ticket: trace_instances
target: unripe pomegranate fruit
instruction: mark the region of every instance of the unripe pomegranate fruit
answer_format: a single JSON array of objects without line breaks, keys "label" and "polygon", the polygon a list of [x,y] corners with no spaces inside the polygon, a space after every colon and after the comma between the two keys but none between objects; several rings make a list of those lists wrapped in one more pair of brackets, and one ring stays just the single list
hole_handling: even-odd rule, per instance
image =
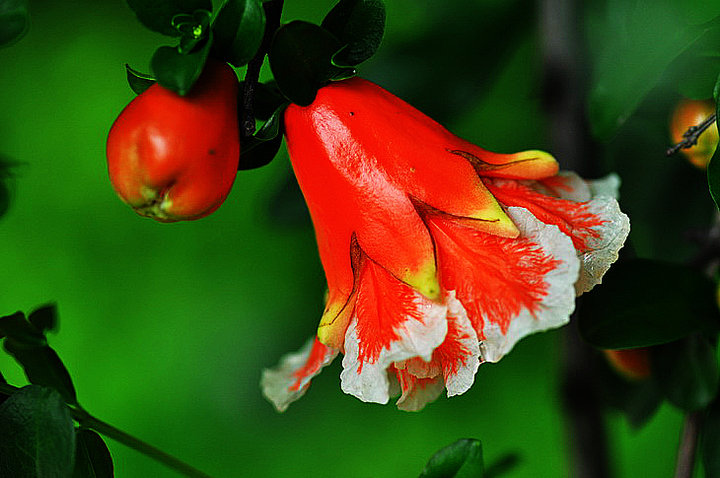
[{"label": "unripe pomegranate fruit", "polygon": [[220,206],[228,194],[236,176],[240,150],[237,114],[237,76],[227,64],[209,60],[201,76],[188,96],[181,96],[155,83],[125,107],[111,128],[107,143],[108,170],[113,187],[120,197],[140,214],[164,222],[198,219],[211,213]]},{"label": "unripe pomegranate fruit", "polygon": [[[685,99],[678,104],[671,119],[670,130],[673,143],[680,143],[683,139],[683,135],[691,126],[698,125],[704,121],[715,112],[715,103],[711,100],[693,100]],[[695,167],[704,170],[712,157],[718,144],[719,138],[717,125],[715,122],[703,132],[698,138],[697,144],[687,149],[680,150]]]},{"label": "unripe pomegranate fruit", "polygon": [[609,362],[618,373],[631,380],[642,380],[650,377],[651,372],[650,359],[650,352],[648,348],[640,348],[613,350],[605,350],[603,351]]}]

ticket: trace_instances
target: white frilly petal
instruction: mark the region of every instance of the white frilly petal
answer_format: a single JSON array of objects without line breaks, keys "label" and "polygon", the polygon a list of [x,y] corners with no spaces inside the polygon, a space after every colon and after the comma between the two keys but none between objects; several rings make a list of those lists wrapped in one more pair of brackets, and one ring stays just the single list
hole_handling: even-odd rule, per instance
[{"label": "white frilly petal", "polygon": [[521,237],[527,238],[536,243],[542,248],[543,252],[560,263],[543,278],[548,286],[547,293],[540,303],[540,310],[533,314],[525,308],[518,315],[511,319],[507,332],[503,333],[499,325],[486,320],[483,332],[485,337],[480,346],[482,361],[496,362],[511,350],[518,341],[529,334],[558,327],[567,323],[575,305],[575,292],[574,285],[578,277],[580,264],[571,240],[568,236],[561,232],[557,226],[545,224],[536,219],[527,209],[518,207],[508,207],[508,214],[521,232]]}]

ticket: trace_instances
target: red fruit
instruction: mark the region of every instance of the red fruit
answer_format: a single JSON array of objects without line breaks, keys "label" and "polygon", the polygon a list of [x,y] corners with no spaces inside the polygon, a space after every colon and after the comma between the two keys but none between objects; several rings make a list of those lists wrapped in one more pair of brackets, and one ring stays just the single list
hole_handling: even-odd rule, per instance
[{"label": "red fruit", "polygon": [[107,145],[108,170],[113,187],[120,197],[140,214],[164,222],[198,219],[211,213],[220,206],[228,194],[236,176],[240,150],[237,114],[237,100],[238,80],[232,69],[225,63],[210,61],[190,93],[184,97],[155,84],[133,100],[121,113],[110,130]]},{"label": "red fruit", "polygon": [[[703,101],[686,99],[681,101],[677,106],[672,117],[670,127],[671,136],[673,143],[680,143],[683,139],[683,134],[691,127],[700,124],[715,112],[715,103],[711,100],[705,100]],[[696,145],[689,148],[680,150],[695,167],[704,170],[712,157],[718,144],[719,138],[717,124],[715,123],[702,133],[699,137]]]},{"label": "red fruit", "polygon": [[625,377],[634,380],[642,380],[650,377],[651,371],[650,365],[649,348],[640,348],[613,350],[604,350],[606,357],[615,370]]}]

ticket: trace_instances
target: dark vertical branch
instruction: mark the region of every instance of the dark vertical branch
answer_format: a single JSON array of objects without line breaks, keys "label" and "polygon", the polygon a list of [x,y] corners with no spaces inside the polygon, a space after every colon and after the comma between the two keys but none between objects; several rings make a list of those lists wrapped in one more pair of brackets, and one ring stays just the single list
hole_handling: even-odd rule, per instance
[{"label": "dark vertical branch", "polygon": [[284,4],[284,0],[269,0],[263,4],[266,18],[266,27],[262,43],[258,51],[248,65],[244,81],[244,85],[242,93],[242,112],[240,129],[243,139],[252,136],[255,131],[254,102],[255,91],[259,78],[261,68],[265,57],[269,50],[274,34],[279,27],[282,11]]},{"label": "dark vertical branch", "polygon": [[679,445],[675,474],[675,478],[692,478],[695,465],[695,458],[702,421],[702,412],[693,412],[686,415]]},{"label": "dark vertical branch", "polygon": [[[577,28],[580,16],[579,8],[581,3],[576,0],[539,0],[540,31],[542,44],[544,73],[543,83],[544,103],[549,119],[552,152],[557,158],[562,168],[576,171],[585,176],[591,176],[597,171],[593,159],[593,150],[584,114],[584,78],[581,51],[582,40]],[[571,459],[570,476],[581,478],[607,478],[611,476],[606,429],[602,405],[594,382],[596,361],[593,350],[580,339],[574,319],[565,331],[565,341],[562,394]]]}]

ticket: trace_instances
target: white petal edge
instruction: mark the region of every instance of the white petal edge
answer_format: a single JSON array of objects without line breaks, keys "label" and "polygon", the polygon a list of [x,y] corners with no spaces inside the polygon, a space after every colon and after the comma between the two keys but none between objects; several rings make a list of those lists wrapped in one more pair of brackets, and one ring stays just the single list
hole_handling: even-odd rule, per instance
[{"label": "white petal edge", "polygon": [[391,343],[389,348],[384,348],[374,362],[365,362],[361,364],[359,358],[359,342],[357,334],[357,317],[353,316],[346,332],[344,345],[343,370],[340,375],[342,391],[354,396],[363,401],[384,404],[388,402],[390,385],[386,370],[393,362],[405,360],[414,357],[419,357],[426,361],[430,360],[434,349],[442,343],[447,332],[446,306],[431,301],[415,292],[415,302],[422,315],[422,321],[409,317],[394,330],[400,339]]},{"label": "white petal edge", "polygon": [[623,246],[630,230],[630,222],[628,216],[621,212],[618,202],[612,197],[608,196],[600,196],[587,203],[588,212],[602,219],[603,224],[591,228],[598,234],[598,238],[589,238],[586,243],[589,250],[580,255],[581,265],[581,271],[576,286],[576,292],[578,296],[588,291],[601,282],[603,276],[609,268],[618,258],[618,252]]},{"label": "white petal edge", "polygon": [[405,411],[417,411],[421,410],[429,403],[436,400],[442,393],[445,387],[442,377],[439,376],[434,379],[424,382],[423,386],[413,386],[397,400],[396,404],[398,409]]},{"label": "white petal edge", "polygon": [[466,358],[465,364],[460,366],[454,374],[445,373],[445,384],[447,391],[447,396],[450,397],[465,393],[473,385],[475,376],[480,364],[481,356],[480,346],[477,334],[468,317],[465,309],[461,302],[455,298],[455,291],[450,291],[446,298],[448,306],[448,320],[454,320],[461,334],[466,335],[466,337],[460,340],[463,346],[470,354]]},{"label": "white petal edge", "polygon": [[338,351],[329,347],[318,370],[313,374],[303,377],[297,390],[290,390],[298,378],[293,374],[302,368],[306,363],[310,355],[315,338],[311,338],[299,351],[287,354],[281,358],[280,363],[275,368],[263,370],[261,378],[261,387],[263,395],[272,403],[279,412],[285,411],[289,405],[303,396],[309,387],[311,379],[320,373],[324,367],[330,364],[338,354]]},{"label": "white petal edge", "polygon": [[504,334],[499,326],[486,319],[483,329],[484,340],[480,343],[481,361],[496,362],[509,352],[518,341],[529,334],[559,327],[566,324],[575,306],[575,290],[574,285],[578,277],[580,265],[571,239],[556,226],[545,224],[536,219],[527,209],[518,207],[509,207],[507,212],[520,231],[522,237],[528,238],[539,245],[545,254],[560,262],[557,267],[545,275],[544,279],[548,286],[547,293],[541,302],[540,309],[534,316],[526,309],[522,309],[518,315],[511,319],[508,331]]},{"label": "white petal edge", "polygon": [[618,199],[619,197],[619,190],[621,183],[620,177],[616,173],[611,173],[603,178],[586,181],[593,197],[604,196],[609,196]]}]

